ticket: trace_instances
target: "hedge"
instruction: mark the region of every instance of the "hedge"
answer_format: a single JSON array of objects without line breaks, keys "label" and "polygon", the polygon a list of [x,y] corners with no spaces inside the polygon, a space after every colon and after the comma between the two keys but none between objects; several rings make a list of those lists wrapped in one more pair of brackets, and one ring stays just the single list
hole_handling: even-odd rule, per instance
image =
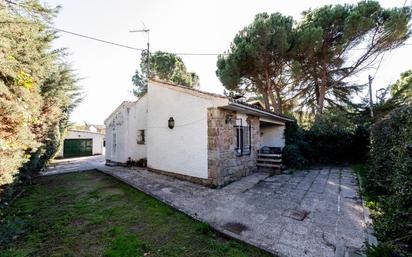
[{"label": "hedge", "polygon": [[383,242],[392,245],[395,249],[408,256],[412,256],[411,252],[412,248],[412,138],[412,106],[407,106],[398,108],[391,112],[385,118],[374,124],[371,130],[371,147],[369,168],[365,175],[365,188],[369,195],[375,195],[379,204],[378,214],[374,218],[374,225],[378,239]]}]

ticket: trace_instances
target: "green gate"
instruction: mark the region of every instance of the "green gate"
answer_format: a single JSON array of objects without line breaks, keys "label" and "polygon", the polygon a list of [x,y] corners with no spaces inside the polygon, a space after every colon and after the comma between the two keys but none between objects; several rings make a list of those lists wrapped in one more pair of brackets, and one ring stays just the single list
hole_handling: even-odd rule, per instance
[{"label": "green gate", "polygon": [[65,139],[64,142],[64,149],[63,154],[64,158],[71,157],[87,156],[91,156],[92,155],[93,141],[92,139]]}]

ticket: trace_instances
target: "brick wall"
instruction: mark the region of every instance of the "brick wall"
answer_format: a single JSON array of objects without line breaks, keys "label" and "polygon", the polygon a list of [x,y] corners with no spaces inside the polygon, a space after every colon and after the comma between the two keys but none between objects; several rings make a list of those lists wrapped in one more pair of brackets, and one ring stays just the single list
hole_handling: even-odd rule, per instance
[{"label": "brick wall", "polygon": [[[236,132],[234,127],[236,119],[236,112],[217,108],[208,108],[208,171],[209,179],[214,186],[220,187],[247,175],[257,170],[256,163],[256,157],[257,151],[260,145],[260,139],[259,118],[256,116],[247,115],[251,125],[251,151],[250,155],[237,156],[235,149],[236,147]],[[232,115],[232,122],[227,124],[225,121],[228,114]]]}]

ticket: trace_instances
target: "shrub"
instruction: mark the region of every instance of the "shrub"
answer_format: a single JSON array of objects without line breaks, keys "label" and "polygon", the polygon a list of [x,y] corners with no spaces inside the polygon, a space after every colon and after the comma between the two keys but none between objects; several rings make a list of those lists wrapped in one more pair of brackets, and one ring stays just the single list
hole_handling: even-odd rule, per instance
[{"label": "shrub", "polygon": [[369,135],[368,128],[362,124],[356,124],[347,112],[337,109],[329,109],[308,129],[304,129],[300,127],[295,123],[287,124],[285,134],[286,146],[283,151],[283,159],[286,166],[296,168],[301,168],[310,164],[331,164],[362,161],[366,158],[369,144]]},{"label": "shrub", "polygon": [[313,125],[307,132],[305,136],[307,142],[310,144],[313,151],[312,161],[316,163],[334,163],[355,162],[364,159],[368,150],[368,139],[369,135],[368,130],[364,125],[355,123],[353,117],[348,112],[335,108],[331,108],[326,111]]},{"label": "shrub", "polygon": [[304,141],[304,137],[305,131],[295,122],[291,123],[286,123],[285,134],[285,146],[282,152],[282,160],[285,165],[290,168],[298,168],[296,169],[302,168],[310,164],[310,159],[311,151],[310,147],[308,143]]},{"label": "shrub", "polygon": [[288,167],[295,168],[302,168],[308,165],[309,163],[308,158],[307,160],[301,152],[300,147],[298,144],[289,144],[284,147],[283,152],[282,160],[284,164]]},{"label": "shrub", "polygon": [[409,252],[408,256],[412,256],[410,253],[412,246],[412,235],[411,231],[412,223],[412,106],[397,108],[387,116],[372,126],[371,137],[370,165],[365,175],[365,189],[370,193],[374,193],[379,200],[380,215],[376,216],[374,224],[378,239],[387,243],[393,246],[398,250],[405,253]]},{"label": "shrub", "polygon": [[383,243],[380,244],[376,246],[368,246],[366,252],[368,257],[395,257],[391,248],[391,247]]}]

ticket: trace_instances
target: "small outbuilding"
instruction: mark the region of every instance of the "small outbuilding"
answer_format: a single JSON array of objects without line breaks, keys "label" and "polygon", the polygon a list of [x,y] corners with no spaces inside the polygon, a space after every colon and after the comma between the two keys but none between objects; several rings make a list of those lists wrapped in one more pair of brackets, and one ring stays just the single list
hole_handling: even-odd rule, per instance
[{"label": "small outbuilding", "polygon": [[258,106],[249,104],[227,97],[156,80],[150,80],[148,86],[148,92],[136,102],[124,102],[105,120],[106,132],[106,164],[116,164],[137,163],[142,160],[150,170],[167,174],[176,177],[216,187],[220,187],[249,174],[257,170],[258,166],[263,167],[280,167],[278,160],[269,157],[278,156],[285,145],[284,132],[286,122],[294,122],[289,118],[263,109]]},{"label": "small outbuilding", "polygon": [[65,138],[63,142],[63,146],[62,146],[60,151],[57,156],[59,158],[65,158],[86,156],[99,155],[104,154],[104,139],[105,135],[97,132],[79,130],[75,130],[69,129]]}]

